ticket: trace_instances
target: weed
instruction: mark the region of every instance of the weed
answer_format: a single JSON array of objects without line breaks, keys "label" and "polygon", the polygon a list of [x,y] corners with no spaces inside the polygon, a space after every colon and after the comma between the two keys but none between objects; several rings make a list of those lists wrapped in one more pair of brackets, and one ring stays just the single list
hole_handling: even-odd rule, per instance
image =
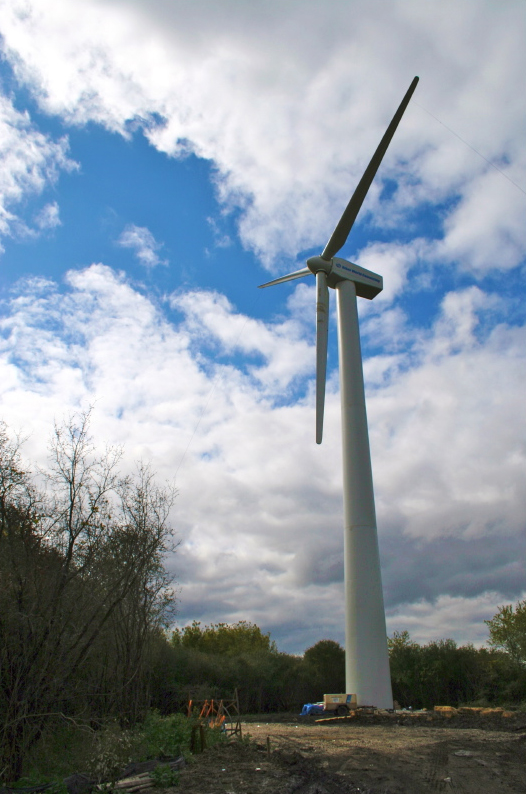
[{"label": "weed", "polygon": [[166,788],[179,785],[180,780],[179,778],[179,774],[176,770],[171,768],[168,764],[159,764],[151,773],[152,780],[155,787]]},{"label": "weed", "polygon": [[[191,743],[192,729],[200,723],[194,717],[189,718],[181,714],[174,714],[163,718],[157,711],[151,711],[146,719],[141,728],[147,758],[166,758],[189,753]],[[225,739],[225,733],[219,728],[212,728],[207,725],[202,725],[205,736],[205,746],[209,747]]]},{"label": "weed", "polygon": [[54,720],[48,724],[39,741],[29,754],[24,764],[24,778],[31,778],[39,781],[63,778],[80,770],[84,770],[86,757],[91,751],[94,740],[95,732],[88,725],[62,720]]},{"label": "weed", "polygon": [[192,721],[181,714],[174,714],[163,718],[157,711],[151,711],[140,729],[143,736],[146,754],[148,758],[165,758],[180,755],[184,748],[189,748],[191,735]]},{"label": "weed", "polygon": [[115,724],[110,724],[96,734],[91,752],[87,759],[86,768],[87,774],[99,783],[108,781],[114,783],[121,771],[133,758],[142,743],[141,738],[137,732],[122,730]]},{"label": "weed", "polygon": [[47,776],[29,775],[19,779],[16,783],[11,783],[9,787],[14,790],[21,788],[23,790],[29,788],[35,788],[42,787],[43,794],[68,794],[67,788],[62,781],[50,781]]},{"label": "weed", "polygon": [[[85,725],[57,724],[49,725],[41,740],[26,763],[25,774],[31,776],[31,782],[25,785],[37,785],[81,771],[99,783],[113,781],[131,761],[172,758],[181,754],[189,764],[193,760],[190,749],[192,729],[201,724],[198,717],[187,717],[182,714],[162,716],[156,711],[151,711],[143,723],[130,730],[122,730],[116,722],[110,722],[96,731]],[[202,724],[205,739],[204,746],[210,747],[226,738],[225,731]],[[63,791],[47,789],[45,794],[67,794]]]},{"label": "weed", "polygon": [[241,736],[239,740],[242,745],[246,747],[252,746],[253,740],[252,736],[248,731]]}]

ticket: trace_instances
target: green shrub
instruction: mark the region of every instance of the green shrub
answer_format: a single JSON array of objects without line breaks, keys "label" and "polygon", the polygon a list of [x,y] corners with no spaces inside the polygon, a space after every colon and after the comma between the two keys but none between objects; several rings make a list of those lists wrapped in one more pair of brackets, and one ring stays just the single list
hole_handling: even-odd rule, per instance
[{"label": "green shrub", "polygon": [[[60,779],[72,773],[81,771],[98,782],[113,782],[128,763],[157,758],[161,759],[182,755],[189,761],[192,729],[200,724],[197,714],[189,718],[179,713],[163,717],[156,711],[150,711],[143,724],[128,730],[122,729],[117,722],[109,722],[98,730],[94,730],[85,725],[66,723],[49,724],[26,762],[23,781],[26,786],[34,786]],[[225,738],[225,731],[218,728],[212,728],[205,724],[203,728],[206,747],[210,747]],[[48,789],[45,794],[66,794],[65,790]],[[198,731],[198,745],[200,748],[200,736]]]},{"label": "green shrub", "polygon": [[[162,717],[157,711],[151,711],[140,729],[143,739],[145,758],[167,758],[189,753],[191,742],[192,729],[199,724],[199,720],[194,716],[189,718],[180,713]],[[206,746],[211,746],[222,740],[226,733],[219,728],[212,728],[205,724],[204,728]]]},{"label": "green shrub", "polygon": [[180,755],[185,748],[189,750],[193,720],[189,719],[182,714],[173,714],[169,716],[163,717],[156,711],[151,711],[140,729],[143,737],[145,751],[148,758],[164,758]]},{"label": "green shrub", "polygon": [[38,741],[26,758],[23,768],[24,780],[31,778],[31,782],[24,785],[30,786],[63,778],[73,773],[85,770],[87,757],[93,750],[95,732],[87,725],[64,720],[55,720],[49,722]]},{"label": "green shrub", "polygon": [[166,788],[179,785],[180,780],[178,770],[173,769],[167,764],[159,764],[151,773],[153,784],[156,787]]}]

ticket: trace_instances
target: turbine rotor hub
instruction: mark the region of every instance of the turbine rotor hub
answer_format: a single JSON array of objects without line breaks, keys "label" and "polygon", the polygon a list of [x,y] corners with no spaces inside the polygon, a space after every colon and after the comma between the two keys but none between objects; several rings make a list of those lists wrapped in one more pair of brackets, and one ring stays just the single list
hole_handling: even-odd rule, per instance
[{"label": "turbine rotor hub", "polygon": [[327,277],[331,272],[332,268],[332,259],[328,260],[325,259],[320,256],[315,256],[309,258],[306,263],[308,268],[315,276],[317,272],[322,271],[326,273]]}]

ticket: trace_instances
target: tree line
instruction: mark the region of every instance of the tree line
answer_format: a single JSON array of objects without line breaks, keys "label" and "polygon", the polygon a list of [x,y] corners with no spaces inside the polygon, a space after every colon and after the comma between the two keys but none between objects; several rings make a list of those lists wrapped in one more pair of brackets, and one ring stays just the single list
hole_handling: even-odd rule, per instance
[{"label": "tree line", "polygon": [[[330,639],[321,640],[306,650],[302,657],[279,652],[268,634],[263,634],[257,626],[244,622],[229,626],[222,624],[202,627],[195,621],[191,626],[173,632],[164,649],[165,657],[162,686],[158,687],[156,707],[170,711],[189,698],[218,697],[238,687],[241,709],[246,712],[297,711],[304,702],[322,700],[324,693],[345,691],[345,652],[340,644]],[[476,648],[471,644],[458,646],[451,638],[422,645],[412,641],[407,631],[397,632],[388,640],[393,695],[400,707],[417,709],[443,705],[459,706],[467,703],[485,705],[526,705],[526,601],[502,607],[492,620],[488,621],[489,647]]]},{"label": "tree line", "polygon": [[172,633],[163,648],[164,661],[159,670],[163,684],[157,687],[157,699],[153,704],[163,713],[181,708],[189,699],[222,698],[237,689],[241,713],[297,711],[306,700],[321,700],[325,691],[341,692],[345,688],[344,650],[338,643],[331,640],[322,640],[306,651],[303,657],[280,652],[268,634],[263,634],[258,626],[244,621],[232,625],[220,624],[202,627],[198,622]]},{"label": "tree line", "polygon": [[[526,704],[526,657],[519,659],[510,653],[508,640],[500,644],[495,635],[494,629],[503,609],[513,610],[512,606],[501,608],[492,621],[487,621],[490,629],[490,647],[475,648],[472,644],[459,646],[451,639],[441,640],[422,645],[412,641],[407,631],[397,632],[388,641],[392,684],[394,698],[402,707],[431,708],[435,705],[513,705]],[[522,609],[520,601],[516,609]]]},{"label": "tree line", "polygon": [[[138,464],[133,478],[119,473],[121,450],[110,448],[98,456],[89,433],[89,413],[54,429],[48,469],[34,472],[22,461],[20,446],[0,423],[0,780],[13,781],[22,775],[25,762],[46,733],[65,720],[95,729],[114,719],[124,728],[141,723],[152,708],[165,715],[184,710],[189,699],[230,697],[237,688],[242,712],[298,711],[304,702],[320,700],[325,693],[345,691],[344,649],[337,642],[324,638],[299,656],[280,652],[268,634],[250,622],[204,626],[196,621],[182,629],[169,630],[174,619],[176,603],[171,581],[165,567],[166,554],[175,550],[169,516],[176,495],[172,487],[159,488],[148,465]],[[526,601],[502,607],[488,625],[490,647],[457,646],[451,639],[419,645],[404,631],[388,639],[394,697],[401,706],[417,708],[473,702],[493,704],[526,702]]]}]

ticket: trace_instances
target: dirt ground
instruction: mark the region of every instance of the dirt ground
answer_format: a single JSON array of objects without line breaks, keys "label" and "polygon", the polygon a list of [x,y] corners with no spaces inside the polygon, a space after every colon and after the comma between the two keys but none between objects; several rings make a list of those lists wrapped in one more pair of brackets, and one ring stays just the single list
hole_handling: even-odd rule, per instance
[{"label": "dirt ground", "polygon": [[233,740],[205,751],[181,772],[180,786],[172,794],[422,794],[426,792],[463,792],[471,794],[526,792],[526,715],[516,715],[514,719],[489,718],[485,722],[456,715],[457,719],[432,716],[365,715],[359,718],[344,718],[324,723],[291,715],[271,722],[268,717],[242,725],[244,741]]}]

